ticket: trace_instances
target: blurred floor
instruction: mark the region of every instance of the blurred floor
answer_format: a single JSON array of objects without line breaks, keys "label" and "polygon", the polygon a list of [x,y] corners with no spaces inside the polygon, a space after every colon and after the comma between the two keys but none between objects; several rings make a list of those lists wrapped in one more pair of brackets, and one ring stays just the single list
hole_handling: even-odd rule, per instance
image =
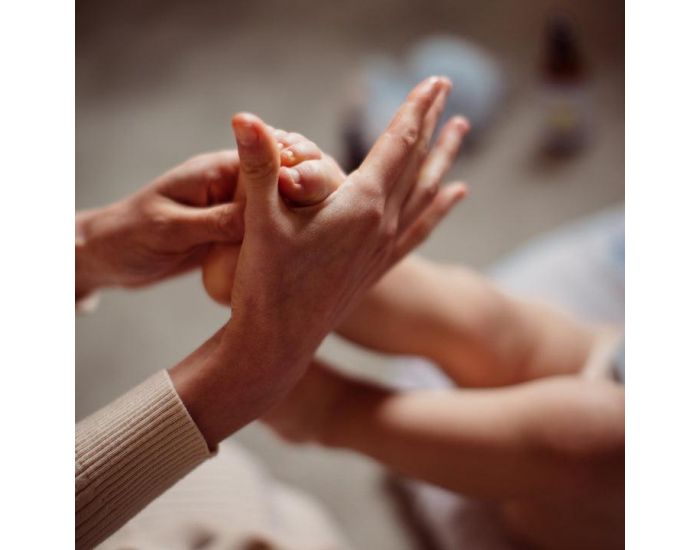
[{"label": "blurred floor", "polygon": [[[118,4],[77,2],[76,209],[102,205],[132,192],[169,167],[198,152],[233,146],[228,120],[235,110],[251,110],[277,126],[303,132],[333,154],[341,154],[338,118],[348,73],[361,64],[365,55],[377,52],[400,54],[423,35],[446,31],[473,39],[494,53],[507,69],[512,91],[486,138],[459,161],[452,176],[471,182],[473,197],[451,214],[420,252],[432,258],[484,267],[531,237],[624,198],[624,3],[601,0],[572,2],[532,0],[461,2],[408,0],[333,2],[203,2],[135,0]],[[195,274],[142,292],[105,292],[98,313],[76,320],[76,418],[81,418],[159,369],[172,365],[197,346],[226,320],[227,312],[207,299]],[[280,443],[255,424],[236,436],[280,478],[313,493],[325,504],[358,548],[390,550],[412,548],[380,486],[380,470],[368,461],[347,453],[291,448]],[[589,147],[580,155],[565,161],[542,163],[535,153],[538,124],[535,70],[545,14],[554,6],[567,8],[579,21],[583,50],[593,70],[594,135]],[[324,344],[323,355],[331,362],[362,372],[380,370],[387,362],[332,339]]]}]

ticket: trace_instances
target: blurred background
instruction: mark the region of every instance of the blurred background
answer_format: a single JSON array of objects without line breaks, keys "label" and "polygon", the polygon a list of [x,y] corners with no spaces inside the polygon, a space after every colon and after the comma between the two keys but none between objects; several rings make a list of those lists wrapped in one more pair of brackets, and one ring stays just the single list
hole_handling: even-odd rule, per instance
[{"label": "blurred background", "polygon": [[[622,203],[624,196],[624,3],[620,0],[490,0],[384,0],[268,2],[128,0],[117,3],[76,1],[76,209],[100,206],[134,192],[166,169],[199,152],[234,146],[228,120],[234,112],[248,109],[277,127],[302,132],[349,167],[355,164],[411,84],[431,72],[446,73],[456,84],[450,109],[472,118],[475,129],[450,178],[468,181],[473,196],[455,210],[419,252],[435,260],[464,263],[482,270],[532,238],[572,221]],[[76,320],[76,420],[84,417],[160,369],[172,366],[212,334],[227,319],[227,311],[207,299],[196,273],[143,291],[104,291],[98,312]],[[384,487],[382,470],[366,459],[346,453],[286,446],[255,423],[234,437],[264,463],[275,476],[319,498],[357,548],[405,549],[413,546]],[[364,353],[331,336],[321,349],[324,358],[348,370],[381,376],[392,367],[386,358]]]}]

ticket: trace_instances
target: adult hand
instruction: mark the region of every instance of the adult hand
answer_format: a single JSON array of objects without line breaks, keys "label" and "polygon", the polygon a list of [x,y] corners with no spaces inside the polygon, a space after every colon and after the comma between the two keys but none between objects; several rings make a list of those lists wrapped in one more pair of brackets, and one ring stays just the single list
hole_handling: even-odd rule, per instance
[{"label": "adult hand", "polygon": [[[281,167],[279,172],[278,183],[279,192],[288,202],[297,206],[308,206],[320,203],[341,185],[346,176],[335,160],[324,152],[312,141],[298,133],[290,133],[276,128],[273,133],[278,143]],[[214,300],[224,305],[230,305],[231,294],[241,243],[221,243],[212,245],[202,263],[202,281],[207,294]],[[246,195],[245,184],[242,180],[237,184],[234,200],[243,204]]]},{"label": "adult hand", "polygon": [[466,193],[462,184],[439,190],[439,180],[419,177],[428,156],[430,140],[444,105],[450,85],[446,79],[433,78],[425,81],[414,90],[358,170],[349,175],[345,183],[317,205],[298,208],[283,201],[278,194],[277,182],[280,165],[274,138],[262,121],[253,115],[243,114],[234,117],[233,124],[239,146],[241,183],[246,187],[245,233],[232,294],[234,316],[258,315],[260,307],[275,301],[275,316],[286,321],[309,317],[309,301],[313,300],[313,309],[323,313],[319,322],[305,322],[307,332],[322,337],[342,316],[346,309],[392,265],[414,247],[444,215],[449,207]]},{"label": "adult hand", "polygon": [[[308,206],[320,203],[339,187],[346,177],[333,158],[324,153],[312,142],[299,134],[275,130],[274,134],[282,148],[279,187],[280,193],[297,205]],[[418,172],[418,186],[432,190],[436,190],[453,164],[464,136],[468,129],[468,123],[461,117],[455,117],[444,126],[433,149],[424,161]],[[213,246],[203,263],[202,270],[203,284],[210,297],[221,304],[229,304],[241,244],[220,244]],[[427,237],[437,221],[433,217],[443,215],[439,207],[430,210],[415,228],[410,241],[404,242],[404,249],[413,248]],[[449,89],[441,90],[434,107],[437,112],[441,111]],[[239,184],[235,193],[245,195],[245,184]]]},{"label": "adult hand", "polygon": [[276,140],[267,126],[254,115],[239,114],[232,120],[239,147],[241,183],[246,186],[245,231],[231,296],[232,316],[202,368],[177,367],[171,371],[176,388],[211,446],[267,410],[286,393],[300,378],[321,340],[336,327],[346,312],[382,274],[419,242],[467,191],[460,183],[439,190],[439,181],[418,177],[430,162],[429,143],[443,107],[450,83],[445,79],[431,78],[417,86],[359,168],[340,187],[317,205],[300,208],[286,203],[277,192],[280,161]]},{"label": "adult hand", "polygon": [[241,241],[243,231],[242,204],[232,202],[236,184],[238,168],[238,155],[234,150],[198,155],[169,171],[135,194],[107,207],[81,212],[76,215],[76,299],[100,287],[111,286],[137,287],[148,284],[185,271],[200,264],[209,244],[215,242]]}]

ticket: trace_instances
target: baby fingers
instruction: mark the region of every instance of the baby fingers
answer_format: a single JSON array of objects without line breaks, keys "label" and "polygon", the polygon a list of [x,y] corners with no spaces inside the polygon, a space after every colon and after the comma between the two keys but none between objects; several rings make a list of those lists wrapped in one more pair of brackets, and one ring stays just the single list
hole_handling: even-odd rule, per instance
[{"label": "baby fingers", "polygon": [[325,156],[320,159],[303,162],[293,167],[283,167],[280,172],[279,183],[279,189],[282,196],[297,206],[308,206],[320,203],[324,200],[340,186],[344,178],[343,172],[330,157]]},{"label": "baby fingers", "polygon": [[284,130],[274,129],[273,133],[278,143],[278,148],[280,151],[281,166],[292,166],[308,160],[320,159],[322,155],[322,151],[315,143],[299,133],[293,132],[288,132]]},{"label": "baby fingers", "polygon": [[304,140],[295,143],[281,150],[281,162],[282,166],[294,166],[304,161],[321,159],[322,153],[320,149],[316,144],[309,140]]}]

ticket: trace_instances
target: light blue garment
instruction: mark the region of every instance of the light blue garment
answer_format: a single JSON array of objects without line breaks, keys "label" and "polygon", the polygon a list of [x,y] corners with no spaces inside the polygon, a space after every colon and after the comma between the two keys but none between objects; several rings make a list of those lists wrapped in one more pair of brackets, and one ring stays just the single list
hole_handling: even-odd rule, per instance
[{"label": "light blue garment", "polygon": [[625,351],[624,338],[619,346],[618,350],[615,357],[613,361],[613,371],[616,382],[617,381],[624,385],[625,381]]},{"label": "light blue garment", "polygon": [[489,275],[503,288],[513,294],[544,301],[561,308],[586,321],[622,325],[624,321],[625,270],[624,265],[624,209],[621,205],[567,225],[543,236],[535,238],[489,270]]}]

